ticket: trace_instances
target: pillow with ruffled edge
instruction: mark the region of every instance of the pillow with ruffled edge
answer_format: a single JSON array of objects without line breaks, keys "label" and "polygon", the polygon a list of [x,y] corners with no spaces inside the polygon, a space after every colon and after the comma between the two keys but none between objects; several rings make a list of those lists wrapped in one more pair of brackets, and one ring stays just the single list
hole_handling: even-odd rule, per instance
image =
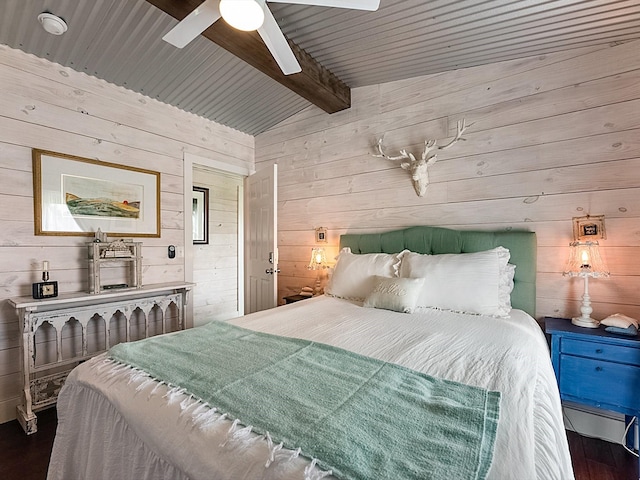
[{"label": "pillow with ruffled edge", "polygon": [[507,263],[504,269],[501,269],[499,283],[499,306],[508,313],[512,309],[511,300],[511,294],[514,288],[514,280],[516,265]]},{"label": "pillow with ruffled edge", "polygon": [[370,254],[353,254],[349,247],[344,247],[336,258],[337,262],[332,275],[325,289],[325,293],[330,296],[361,301],[365,299],[375,286],[375,276],[388,277],[397,276],[400,261],[397,254],[374,253]]},{"label": "pillow with ruffled edge", "polygon": [[515,272],[515,266],[508,267],[510,251],[502,246],[487,251],[470,253],[433,255],[424,255],[405,250],[399,255],[402,261],[399,271],[400,278],[426,278],[417,306],[437,308],[461,312],[502,317],[508,316],[511,309],[510,296],[512,282],[509,278],[511,271]]},{"label": "pillow with ruffled edge", "polygon": [[404,313],[412,313],[416,307],[424,282],[424,278],[405,278],[385,277],[375,276],[375,286],[372,291],[366,298],[363,305],[365,307],[383,309]]}]

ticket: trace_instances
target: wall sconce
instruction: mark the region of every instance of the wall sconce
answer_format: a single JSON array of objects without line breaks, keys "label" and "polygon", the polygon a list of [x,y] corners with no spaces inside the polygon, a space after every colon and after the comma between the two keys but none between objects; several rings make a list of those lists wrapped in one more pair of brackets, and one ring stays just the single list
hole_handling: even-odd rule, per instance
[{"label": "wall sconce", "polygon": [[314,296],[321,295],[320,278],[320,274],[321,270],[328,268],[325,251],[324,252],[324,248],[318,247],[312,248],[310,261],[308,265],[308,270],[313,270],[317,271],[315,288],[314,289]]},{"label": "wall sconce", "polygon": [[563,275],[574,277],[580,277],[584,278],[584,293],[581,308],[581,316],[572,318],[572,324],[582,327],[589,328],[598,328],[599,322],[591,317],[592,310],[588,288],[588,281],[589,277],[597,278],[602,277],[608,277],[609,273],[599,253],[599,245],[597,241],[589,241],[585,242],[572,242],[570,245],[571,249],[569,258]]}]

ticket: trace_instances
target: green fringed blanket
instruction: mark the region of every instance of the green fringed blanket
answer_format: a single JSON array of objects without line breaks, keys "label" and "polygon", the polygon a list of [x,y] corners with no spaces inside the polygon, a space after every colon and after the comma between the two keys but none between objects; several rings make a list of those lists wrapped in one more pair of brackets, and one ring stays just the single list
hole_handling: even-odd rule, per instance
[{"label": "green fringed blanket", "polygon": [[178,386],[245,425],[252,425],[257,433],[269,432],[274,441],[293,449],[300,447],[304,455],[319,460],[318,465],[342,479],[362,480],[439,479],[485,479],[491,463],[499,413],[500,394],[428,376],[409,369],[322,344],[250,331],[223,322],[213,322],[204,326],[172,334],[114,346],[109,355],[116,361],[133,366],[172,386]]}]

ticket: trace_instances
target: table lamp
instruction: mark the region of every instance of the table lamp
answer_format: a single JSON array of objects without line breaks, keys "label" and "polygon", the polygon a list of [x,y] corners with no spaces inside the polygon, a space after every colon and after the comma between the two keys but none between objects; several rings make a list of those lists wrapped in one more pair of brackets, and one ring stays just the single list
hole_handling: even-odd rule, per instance
[{"label": "table lamp", "polygon": [[320,271],[324,269],[328,268],[325,252],[323,248],[319,247],[312,248],[311,256],[309,264],[307,268],[310,270],[317,270],[315,289],[314,287],[314,296],[318,296],[321,292]]},{"label": "table lamp", "polygon": [[608,277],[609,273],[606,266],[599,253],[599,245],[597,241],[592,241],[580,242],[576,241],[571,243],[570,255],[566,266],[563,275],[573,277],[580,277],[584,278],[584,294],[582,298],[581,312],[581,316],[572,318],[572,324],[582,327],[589,328],[598,328],[599,322],[590,316],[593,310],[591,305],[588,287],[588,281],[589,277],[597,278],[602,277]]}]

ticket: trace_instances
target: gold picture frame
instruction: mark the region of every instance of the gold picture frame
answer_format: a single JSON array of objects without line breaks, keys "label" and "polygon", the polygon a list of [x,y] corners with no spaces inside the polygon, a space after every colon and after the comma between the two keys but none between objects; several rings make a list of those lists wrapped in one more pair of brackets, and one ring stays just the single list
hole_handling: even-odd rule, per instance
[{"label": "gold picture frame", "polygon": [[321,227],[319,227],[315,229],[315,239],[316,243],[326,243],[328,242],[327,237],[327,228]]},{"label": "gold picture frame", "polygon": [[93,236],[98,229],[113,237],[161,237],[160,208],[160,172],[43,150],[33,149],[34,223],[36,235],[73,236]]}]

